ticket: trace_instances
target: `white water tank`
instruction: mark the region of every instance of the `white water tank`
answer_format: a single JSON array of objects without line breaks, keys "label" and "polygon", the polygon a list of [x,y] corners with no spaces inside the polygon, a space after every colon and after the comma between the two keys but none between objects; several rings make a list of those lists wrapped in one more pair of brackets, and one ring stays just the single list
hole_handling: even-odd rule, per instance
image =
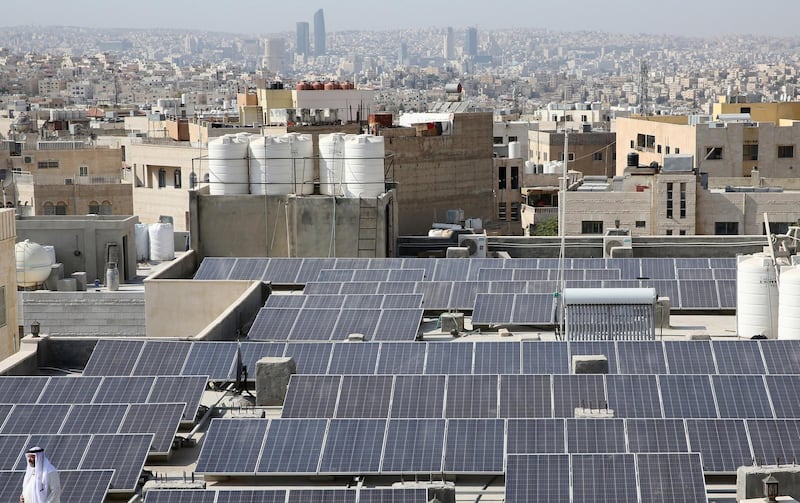
[{"label": "white water tank", "polygon": [[312,135],[308,134],[292,133],[287,134],[290,144],[294,175],[294,186],[293,193],[301,195],[308,195],[313,194],[314,188],[314,172]]},{"label": "white water tank", "polygon": [[175,258],[174,233],[172,224],[168,223],[155,223],[149,225],[148,231],[150,246],[150,259],[154,261],[160,261],[171,260]]},{"label": "white water tank", "polygon": [[508,157],[512,159],[517,158],[522,158],[521,151],[521,144],[517,141],[512,141],[508,143]]},{"label": "white water tank", "polygon": [[346,133],[333,133],[319,136],[319,147],[320,193],[324,195],[330,195],[339,196],[343,195],[342,187],[344,171],[345,145]]},{"label": "white water tank", "polygon": [[139,223],[134,225],[134,236],[137,258],[137,262],[146,262],[149,258],[150,245],[149,240],[149,228],[148,224],[143,224]]},{"label": "white water tank", "polygon": [[30,240],[26,240],[15,244],[16,266],[16,276],[18,286],[27,287],[32,287],[44,282],[48,277],[52,269],[53,261],[49,252],[46,248]]},{"label": "white water tank", "polygon": [[544,164],[543,169],[544,174],[562,174],[562,169],[561,162],[556,161],[552,161]]},{"label": "white water tank", "polygon": [[249,189],[248,180],[248,171],[247,154],[249,139],[238,135],[226,135],[208,142],[208,158],[210,195],[240,194],[247,194]]},{"label": "white water tank", "polygon": [[739,337],[751,338],[756,335],[763,335],[769,338],[777,337],[778,319],[778,289],[775,270],[771,258],[761,252],[750,256],[738,256],[737,261],[737,333]]},{"label": "white water tank", "polygon": [[527,175],[532,175],[536,174],[536,165],[533,161],[527,160],[529,161],[525,161],[524,168],[524,174]]},{"label": "white water tank", "polygon": [[384,138],[380,136],[366,135],[348,135],[345,139],[344,185],[343,190],[346,197],[361,198],[374,198],[385,192],[384,165]]},{"label": "white water tank", "polygon": [[780,291],[779,304],[778,339],[800,339],[800,266],[792,266],[781,269],[779,293]]}]

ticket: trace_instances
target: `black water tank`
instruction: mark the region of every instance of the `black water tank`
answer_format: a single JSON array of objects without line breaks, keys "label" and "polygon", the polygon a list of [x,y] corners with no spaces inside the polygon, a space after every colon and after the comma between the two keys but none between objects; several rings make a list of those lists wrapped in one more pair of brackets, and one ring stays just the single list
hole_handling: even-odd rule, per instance
[{"label": "black water tank", "polygon": [[639,163],[639,154],[636,152],[630,152],[627,156],[627,167],[638,167]]}]

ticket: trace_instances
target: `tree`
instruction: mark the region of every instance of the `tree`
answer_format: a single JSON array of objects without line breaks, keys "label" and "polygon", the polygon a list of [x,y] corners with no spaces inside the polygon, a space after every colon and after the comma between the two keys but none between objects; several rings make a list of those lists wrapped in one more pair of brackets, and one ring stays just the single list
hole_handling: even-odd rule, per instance
[{"label": "tree", "polygon": [[558,236],[558,218],[552,218],[536,224],[534,226],[532,235],[537,236]]}]

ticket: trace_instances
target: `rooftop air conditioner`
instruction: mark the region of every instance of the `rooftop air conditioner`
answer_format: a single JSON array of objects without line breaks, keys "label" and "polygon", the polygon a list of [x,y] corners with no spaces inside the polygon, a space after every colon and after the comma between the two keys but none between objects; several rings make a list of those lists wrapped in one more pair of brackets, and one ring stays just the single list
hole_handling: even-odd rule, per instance
[{"label": "rooftop air conditioner", "polygon": [[614,229],[613,233],[609,232],[603,237],[604,258],[613,258],[612,251],[615,248],[627,249],[628,250],[632,249],[632,239],[629,233],[626,234],[622,229]]},{"label": "rooftop air conditioner", "polygon": [[469,252],[470,258],[485,258],[487,255],[487,236],[484,234],[461,234],[459,237],[459,246],[468,248]]}]

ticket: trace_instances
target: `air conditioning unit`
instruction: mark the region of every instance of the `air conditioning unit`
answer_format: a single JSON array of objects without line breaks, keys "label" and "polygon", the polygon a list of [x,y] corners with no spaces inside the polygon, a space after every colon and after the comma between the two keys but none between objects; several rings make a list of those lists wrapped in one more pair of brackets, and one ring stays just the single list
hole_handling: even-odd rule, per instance
[{"label": "air conditioning unit", "polygon": [[33,159],[32,156],[25,156],[24,155],[23,160],[25,164],[29,164],[33,163]]},{"label": "air conditioning unit", "polygon": [[461,234],[459,237],[459,246],[468,248],[469,252],[470,258],[485,258],[487,255],[487,236],[484,234]]},{"label": "air conditioning unit", "polygon": [[632,250],[632,239],[629,233],[626,229],[610,229],[604,236],[603,240],[604,258],[614,258],[611,251],[616,248],[626,250]]},{"label": "air conditioning unit", "polygon": [[708,125],[709,128],[726,128],[726,123],[722,122],[709,122]]},{"label": "air conditioning unit", "polygon": [[64,181],[65,185],[74,185],[74,178],[65,178]]}]

